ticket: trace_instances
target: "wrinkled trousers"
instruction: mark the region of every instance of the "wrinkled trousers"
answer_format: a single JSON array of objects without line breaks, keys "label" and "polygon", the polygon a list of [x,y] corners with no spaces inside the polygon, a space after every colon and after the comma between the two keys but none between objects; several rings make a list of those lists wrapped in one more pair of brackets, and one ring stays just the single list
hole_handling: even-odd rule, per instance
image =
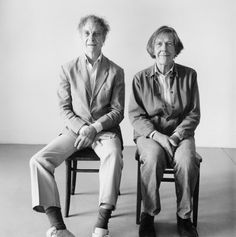
[{"label": "wrinkled trousers", "polygon": [[[45,212],[45,209],[51,206],[60,207],[60,202],[58,188],[54,176],[55,167],[57,167],[66,159],[77,150],[74,146],[76,136],[65,134],[63,134],[57,137],[46,146],[33,156],[30,160],[31,183],[32,197],[32,206],[34,210],[41,212]],[[92,148],[100,159],[99,180],[99,205],[103,203],[110,204],[115,208],[120,188],[121,175],[123,166],[123,159],[120,139],[115,134],[109,133],[99,133],[96,137],[94,143],[92,144]]]},{"label": "wrinkled trousers", "polygon": [[164,171],[168,164],[172,166],[174,170],[174,174],[176,187],[177,207],[177,215],[184,219],[190,218],[192,210],[192,199],[198,176],[199,172],[199,161],[196,157],[195,141],[193,137],[190,137],[181,141],[174,154],[173,160],[171,162],[166,153],[160,144],[153,140],[145,137],[141,137],[137,139],[137,148],[140,155],[141,167],[141,189],[143,204],[143,210],[151,215],[157,215],[161,210],[160,198],[159,191],[160,184],[163,177]]}]

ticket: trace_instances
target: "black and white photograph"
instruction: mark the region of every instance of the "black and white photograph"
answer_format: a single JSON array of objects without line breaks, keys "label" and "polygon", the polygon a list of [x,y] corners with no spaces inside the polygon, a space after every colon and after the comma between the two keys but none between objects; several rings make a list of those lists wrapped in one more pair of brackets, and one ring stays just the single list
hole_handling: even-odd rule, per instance
[{"label": "black and white photograph", "polygon": [[190,237],[236,237],[236,82],[235,75],[236,62],[233,58],[236,54],[236,2],[232,0],[165,0],[86,0],[0,0],[0,174],[1,193],[0,237]]}]

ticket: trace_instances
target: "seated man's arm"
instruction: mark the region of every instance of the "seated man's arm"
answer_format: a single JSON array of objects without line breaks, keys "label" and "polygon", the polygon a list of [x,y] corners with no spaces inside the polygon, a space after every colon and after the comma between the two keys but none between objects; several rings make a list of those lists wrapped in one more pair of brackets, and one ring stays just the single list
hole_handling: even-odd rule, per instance
[{"label": "seated man's arm", "polygon": [[123,119],[124,117],[124,113],[125,93],[124,72],[123,69],[118,69],[116,74],[114,78],[114,80],[110,102],[110,108],[109,112],[99,118],[93,125],[97,131],[101,129],[102,127],[102,130],[108,130],[111,128],[118,126]]},{"label": "seated man's arm", "polygon": [[68,79],[63,67],[62,68],[60,75],[59,88],[58,86],[57,94],[59,105],[60,113],[62,117],[65,122],[66,126],[68,126],[74,133],[78,134],[81,127],[85,125],[87,123],[79,117],[79,116],[74,113],[72,106],[71,86]]}]

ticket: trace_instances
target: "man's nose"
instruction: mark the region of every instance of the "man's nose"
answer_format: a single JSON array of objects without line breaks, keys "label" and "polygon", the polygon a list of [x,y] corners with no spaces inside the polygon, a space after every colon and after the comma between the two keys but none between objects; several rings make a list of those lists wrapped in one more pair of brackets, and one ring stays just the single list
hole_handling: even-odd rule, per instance
[{"label": "man's nose", "polygon": [[95,36],[92,34],[89,35],[89,40],[94,41],[95,40]]}]

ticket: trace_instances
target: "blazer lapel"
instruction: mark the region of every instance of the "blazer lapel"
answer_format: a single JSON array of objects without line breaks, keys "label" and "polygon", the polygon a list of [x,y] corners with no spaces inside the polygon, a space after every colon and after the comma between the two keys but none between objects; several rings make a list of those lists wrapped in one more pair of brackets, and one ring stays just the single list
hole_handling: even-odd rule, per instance
[{"label": "blazer lapel", "polygon": [[79,64],[81,75],[81,77],[84,82],[85,87],[88,94],[91,99],[92,96],[92,92],[91,88],[90,81],[87,70],[86,66],[86,62],[84,57],[82,56],[81,55],[79,62],[80,66]]},{"label": "blazer lapel", "polygon": [[93,93],[93,98],[96,97],[96,96],[100,90],[102,86],[106,80],[108,75],[109,66],[109,62],[107,58],[104,56],[102,56],[102,60],[99,69],[98,67],[98,71],[97,73],[95,87]]}]

